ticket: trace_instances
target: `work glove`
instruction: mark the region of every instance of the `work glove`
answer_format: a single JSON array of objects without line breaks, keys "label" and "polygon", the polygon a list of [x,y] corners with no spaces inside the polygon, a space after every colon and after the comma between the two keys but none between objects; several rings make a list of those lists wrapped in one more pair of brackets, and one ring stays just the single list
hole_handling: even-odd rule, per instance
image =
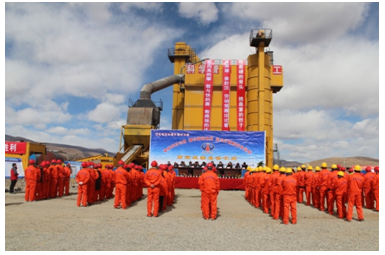
[{"label": "work glove", "polygon": [[82,185],[83,183],[84,182],[79,182],[79,185]]}]

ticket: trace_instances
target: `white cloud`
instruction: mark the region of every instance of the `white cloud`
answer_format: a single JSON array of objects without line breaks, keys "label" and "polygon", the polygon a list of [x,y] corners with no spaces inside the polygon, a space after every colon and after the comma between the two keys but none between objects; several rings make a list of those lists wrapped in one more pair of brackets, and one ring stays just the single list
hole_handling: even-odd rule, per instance
[{"label": "white cloud", "polygon": [[215,4],[216,3],[203,2],[205,3],[199,3],[181,2],[183,3],[179,3],[179,13],[182,17],[198,19],[197,20],[204,25],[211,23],[216,21],[218,17],[218,10]]},{"label": "white cloud", "polygon": [[142,9],[146,11],[162,11],[162,3],[150,2],[135,2],[137,3],[131,2],[120,3],[120,9],[125,12],[126,12],[133,8],[137,8]]},{"label": "white cloud", "polygon": [[116,106],[109,103],[101,103],[93,110],[88,113],[88,119],[100,123],[105,123],[119,119],[119,118],[121,114],[120,108]]}]

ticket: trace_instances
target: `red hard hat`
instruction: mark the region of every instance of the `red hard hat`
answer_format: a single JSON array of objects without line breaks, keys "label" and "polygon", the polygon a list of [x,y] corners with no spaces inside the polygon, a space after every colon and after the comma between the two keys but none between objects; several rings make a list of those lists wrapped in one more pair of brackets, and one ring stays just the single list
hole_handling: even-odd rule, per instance
[{"label": "red hard hat", "polygon": [[131,162],[131,163],[128,164],[128,168],[134,168],[135,166],[135,164]]},{"label": "red hard hat", "polygon": [[208,163],[206,167],[209,168],[210,166],[210,171],[212,169],[213,165],[211,162],[209,163]]},{"label": "red hard hat", "polygon": [[40,164],[41,167],[45,167],[46,166],[46,162],[44,161],[43,160]]},{"label": "red hard hat", "polygon": [[118,163],[118,165],[124,165],[124,163],[121,159]]},{"label": "red hard hat", "polygon": [[62,162],[59,158],[56,162],[57,164],[61,164]]},{"label": "red hard hat", "polygon": [[56,164],[56,160],[54,159],[53,159],[51,160],[51,164],[55,164],[54,163]]},{"label": "red hard hat", "polygon": [[81,165],[83,168],[87,167],[88,166],[87,162],[82,162]]},{"label": "red hard hat", "polygon": [[348,172],[349,170],[349,173],[352,173],[354,171],[354,167],[350,167],[352,168],[349,168]]},{"label": "red hard hat", "polygon": [[151,164],[152,167],[157,167],[158,165],[159,164],[155,161],[152,161]]},{"label": "red hard hat", "polygon": [[341,171],[346,171],[345,167],[341,167]]},{"label": "red hard hat", "polygon": [[30,165],[31,165],[35,164],[35,160],[31,159],[30,159],[28,163]]},{"label": "red hard hat", "polygon": [[173,165],[169,165],[171,166],[168,166],[168,170],[173,170],[174,169]]},{"label": "red hard hat", "polygon": [[375,166],[374,169],[377,173],[379,170],[379,166]]},{"label": "red hard hat", "polygon": [[341,169],[341,165],[339,164],[337,164],[337,169]]},{"label": "red hard hat", "polygon": [[373,169],[369,166],[367,166],[365,171],[368,172],[372,170]]}]

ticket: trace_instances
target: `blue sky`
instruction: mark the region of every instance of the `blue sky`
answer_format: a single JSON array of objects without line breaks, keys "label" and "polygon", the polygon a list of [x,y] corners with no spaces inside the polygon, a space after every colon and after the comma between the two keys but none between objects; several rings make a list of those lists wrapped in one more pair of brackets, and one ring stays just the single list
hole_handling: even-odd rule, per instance
[{"label": "blue sky", "polygon": [[[278,144],[282,159],[305,162],[330,157],[365,156],[379,158],[379,85],[380,81],[379,64],[379,2],[299,3],[165,3],[159,2],[141,3],[5,3],[5,134],[24,137],[41,142],[63,143],[93,148],[103,148],[114,153],[119,149],[120,128],[126,121],[129,99],[135,102],[143,85],[173,74],[173,65],[168,61],[167,50],[180,41],[185,42],[197,51],[199,58],[222,59],[245,59],[256,50],[249,46],[249,32],[260,27],[273,29],[273,39],[269,48],[274,52],[274,63],[284,67],[284,88],[274,96],[274,143]],[[152,94],[153,101],[163,100],[164,109],[161,115],[161,129],[171,129],[171,107],[172,87]]]}]

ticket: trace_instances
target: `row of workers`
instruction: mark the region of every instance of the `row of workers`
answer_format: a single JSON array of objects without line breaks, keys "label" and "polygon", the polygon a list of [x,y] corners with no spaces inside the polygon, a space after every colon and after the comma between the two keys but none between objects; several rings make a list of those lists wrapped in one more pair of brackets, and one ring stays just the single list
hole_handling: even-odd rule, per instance
[{"label": "row of workers", "polygon": [[98,201],[101,201],[112,198],[115,189],[115,197],[114,208],[121,208],[125,209],[134,202],[142,198],[143,194],[143,177],[144,175],[142,167],[132,163],[127,165],[123,163],[114,171],[112,165],[106,165],[104,169],[103,169],[101,164],[95,164],[92,162],[83,162],[81,165],[82,169],[76,174],[76,181],[78,184],[78,188],[77,207],[83,205],[84,207],[89,206]]},{"label": "row of workers", "polygon": [[28,161],[28,166],[25,170],[25,179],[26,183],[25,194],[25,201],[30,202],[51,198],[61,197],[64,195],[69,195],[70,177],[71,173],[71,169],[69,164],[63,166],[63,162],[59,159],[57,160],[53,159],[50,163],[50,161],[43,161],[39,164],[32,159]]},{"label": "row of workers", "polygon": [[[316,174],[311,166],[303,166],[298,169],[296,174],[291,168],[286,168],[275,165],[272,170],[268,167],[265,168],[261,167],[255,169],[249,168],[244,176],[245,194],[245,199],[251,203],[254,207],[261,207],[264,213],[269,213],[277,221],[281,216],[284,224],[288,224],[289,220],[289,210],[291,211],[293,224],[297,223],[296,210],[296,202],[303,202],[303,194],[305,191],[306,197],[306,205],[312,205],[322,211],[325,211],[325,201],[327,198],[328,204],[327,211],[332,215],[334,211],[334,202],[337,201],[337,211],[338,217],[351,221],[353,212],[353,206],[357,206],[358,219],[363,221],[363,216],[361,203],[362,199],[363,189],[366,179],[360,174],[361,168],[358,164],[355,168],[356,174],[348,175],[341,171],[333,164],[332,169],[335,171],[330,172],[327,168],[326,162],[321,165],[322,170],[318,167],[315,168]],[[376,167],[377,176],[371,185],[373,193],[376,198],[376,209],[378,210],[379,180],[378,167]],[[348,202],[348,212],[344,207],[347,200]],[[359,198],[355,197],[358,192],[360,194]],[[304,173],[307,168],[308,172]]]}]

